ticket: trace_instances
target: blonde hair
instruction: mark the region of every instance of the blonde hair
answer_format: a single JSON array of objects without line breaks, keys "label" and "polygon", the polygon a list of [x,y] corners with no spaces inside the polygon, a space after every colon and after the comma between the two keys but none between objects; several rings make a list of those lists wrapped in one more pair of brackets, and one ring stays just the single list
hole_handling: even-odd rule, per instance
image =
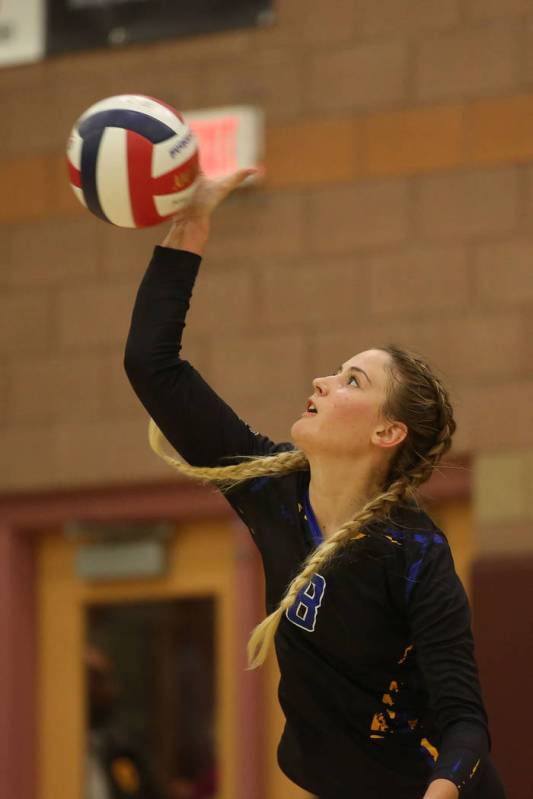
[{"label": "blonde hair", "polygon": [[[385,419],[405,422],[409,433],[397,450],[390,464],[382,492],[367,502],[359,512],[311,552],[304,562],[300,571],[290,583],[276,610],[269,615],[253,630],[248,645],[248,668],[253,669],[264,662],[283,614],[293,605],[299,592],[307,586],[313,574],[327,565],[342,546],[365,535],[362,530],[371,523],[389,518],[391,510],[399,503],[415,499],[418,487],[428,479],[445,453],[449,450],[456,426],[447,391],[426,362],[416,354],[389,345],[377,348],[390,354],[389,376],[386,399],[381,410]],[[268,475],[278,477],[291,472],[309,470],[309,463],[304,453],[297,449],[268,456],[238,456],[242,461],[234,465],[218,467],[194,467],[182,460],[171,457],[163,451],[162,435],[154,421],[149,419],[149,439],[152,449],[170,465],[186,476],[207,483],[215,483],[224,494],[245,480]]]}]

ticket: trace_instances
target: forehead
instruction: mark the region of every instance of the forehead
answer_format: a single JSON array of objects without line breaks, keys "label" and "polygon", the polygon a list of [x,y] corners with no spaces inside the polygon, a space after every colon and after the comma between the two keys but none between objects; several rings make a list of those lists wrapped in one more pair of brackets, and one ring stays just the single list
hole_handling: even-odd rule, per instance
[{"label": "forehead", "polygon": [[359,367],[365,371],[374,385],[384,385],[387,378],[387,368],[390,363],[390,357],[388,353],[375,349],[371,349],[359,353],[346,360],[343,365],[345,369],[351,366]]}]

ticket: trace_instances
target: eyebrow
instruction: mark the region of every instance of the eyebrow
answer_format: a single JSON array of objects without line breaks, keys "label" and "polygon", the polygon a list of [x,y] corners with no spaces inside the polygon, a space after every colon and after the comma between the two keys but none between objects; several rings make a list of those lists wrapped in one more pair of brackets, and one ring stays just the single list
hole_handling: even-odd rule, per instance
[{"label": "eyebrow", "polygon": [[[347,370],[350,372],[361,372],[366,378],[369,384],[372,385],[372,383],[366,372],[362,369],[358,367],[352,366]],[[342,372],[345,368],[341,365],[342,366],[338,366],[335,373]]]}]

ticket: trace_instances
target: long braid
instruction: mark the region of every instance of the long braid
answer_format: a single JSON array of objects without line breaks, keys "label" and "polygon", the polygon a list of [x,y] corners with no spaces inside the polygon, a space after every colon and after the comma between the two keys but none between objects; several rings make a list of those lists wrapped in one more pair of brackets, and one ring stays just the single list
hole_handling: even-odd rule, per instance
[{"label": "long braid", "polygon": [[251,478],[269,475],[280,476],[289,472],[309,469],[309,463],[304,453],[300,450],[281,452],[271,456],[240,456],[242,462],[238,464],[218,467],[194,467],[181,458],[175,458],[165,453],[163,446],[163,435],[152,418],[149,422],[149,443],[154,452],[158,455],[169,465],[186,476],[204,483],[215,483],[219,489],[224,493],[243,481]]}]

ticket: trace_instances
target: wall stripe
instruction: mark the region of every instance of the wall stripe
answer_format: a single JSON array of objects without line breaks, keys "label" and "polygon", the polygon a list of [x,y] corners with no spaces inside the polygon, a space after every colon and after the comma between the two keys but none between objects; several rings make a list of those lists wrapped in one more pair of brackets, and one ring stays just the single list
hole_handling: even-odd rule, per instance
[{"label": "wall stripe", "polygon": [[[364,115],[306,120],[267,126],[265,188],[286,188],[344,183],[376,177],[396,177],[461,168],[508,163],[525,163],[533,160],[533,93],[509,98],[494,98],[467,103],[427,106],[412,109]],[[58,173],[58,165],[65,160],[58,152],[0,161],[4,190],[0,199],[0,223],[85,213],[69,188],[66,167]]]}]

